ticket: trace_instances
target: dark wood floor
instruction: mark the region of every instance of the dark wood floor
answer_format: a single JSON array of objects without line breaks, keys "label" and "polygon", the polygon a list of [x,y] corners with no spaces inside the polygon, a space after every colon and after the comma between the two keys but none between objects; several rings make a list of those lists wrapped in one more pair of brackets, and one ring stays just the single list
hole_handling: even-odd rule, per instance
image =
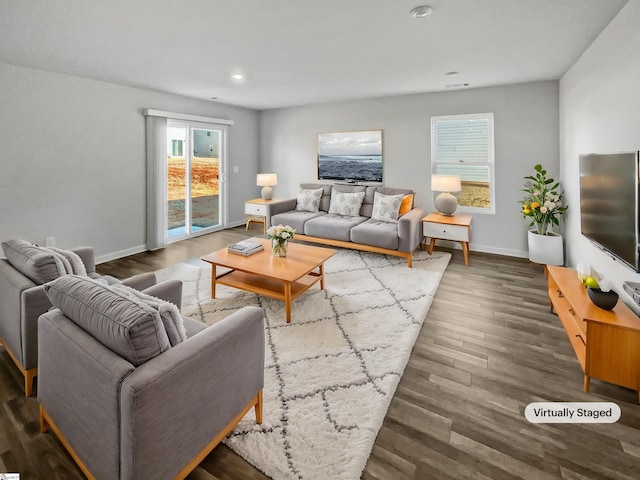
[{"label": "dark wood floor", "polygon": [[[543,271],[525,260],[472,252],[469,267],[464,266],[461,252],[456,250],[448,267],[366,467],[362,479],[492,479],[563,479],[567,480],[640,479],[640,409],[634,392],[593,379],[591,393],[582,392],[582,371],[557,317],[549,311]],[[0,352],[0,471],[21,472],[23,479],[74,479],[83,477],[52,434],[39,434],[36,399],[23,397],[22,379],[4,351]],[[236,228],[172,245],[161,251],[136,255],[98,266],[100,272],[122,277],[190,260],[245,237],[244,229]],[[535,401],[615,401],[623,411],[617,424],[529,424],[522,415],[526,404]],[[263,479],[267,478],[222,444],[188,477],[193,480]],[[255,234],[263,233],[256,225]]]}]

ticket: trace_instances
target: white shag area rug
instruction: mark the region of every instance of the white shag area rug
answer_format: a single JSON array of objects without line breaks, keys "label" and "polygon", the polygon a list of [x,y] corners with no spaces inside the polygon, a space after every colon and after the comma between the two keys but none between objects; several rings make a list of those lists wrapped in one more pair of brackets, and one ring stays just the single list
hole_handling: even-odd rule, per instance
[{"label": "white shag area rug", "polygon": [[283,302],[218,285],[216,301],[211,299],[210,268],[181,264],[157,272],[158,280],[177,278],[184,281],[182,313],[211,325],[244,306],[251,305],[265,309],[266,349],[263,424],[257,426],[252,409],[224,442],[233,450],[273,479],[360,479],[380,428],[451,255],[444,252],[416,252],[411,270],[404,259],[349,250],[339,250],[325,265],[325,291],[320,291],[319,283],[293,302],[291,323],[286,325]]}]

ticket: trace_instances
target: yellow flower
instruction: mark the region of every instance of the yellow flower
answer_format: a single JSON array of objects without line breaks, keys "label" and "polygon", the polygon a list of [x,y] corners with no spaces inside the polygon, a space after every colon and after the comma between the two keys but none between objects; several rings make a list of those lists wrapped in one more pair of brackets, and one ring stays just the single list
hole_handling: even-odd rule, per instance
[{"label": "yellow flower", "polygon": [[531,209],[535,209],[539,207],[540,204],[539,203],[534,201],[534,202],[531,203]]},{"label": "yellow flower", "polygon": [[523,213],[526,214],[530,214],[531,212],[530,208],[529,207],[525,205],[523,208]]}]

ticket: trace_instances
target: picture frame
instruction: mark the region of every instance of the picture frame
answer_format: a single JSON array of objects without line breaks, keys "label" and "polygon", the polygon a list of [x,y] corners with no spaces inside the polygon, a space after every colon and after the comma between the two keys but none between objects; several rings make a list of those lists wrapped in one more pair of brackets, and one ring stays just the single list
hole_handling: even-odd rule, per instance
[{"label": "picture frame", "polygon": [[359,182],[376,183],[383,183],[383,129],[378,130],[350,131],[343,132],[319,133],[317,141],[317,168],[318,180],[328,180],[345,181],[351,183]]}]

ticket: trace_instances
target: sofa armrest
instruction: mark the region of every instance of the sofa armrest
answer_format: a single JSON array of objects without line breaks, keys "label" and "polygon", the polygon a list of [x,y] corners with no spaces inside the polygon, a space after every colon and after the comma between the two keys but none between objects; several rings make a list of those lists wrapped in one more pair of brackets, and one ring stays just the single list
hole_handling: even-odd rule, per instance
[{"label": "sofa armrest", "polygon": [[80,257],[83,263],[88,274],[95,273],[95,255],[94,248],[89,246],[83,246],[75,248],[70,249]]},{"label": "sofa armrest", "polygon": [[36,368],[38,361],[38,318],[52,308],[52,305],[44,290],[44,285],[40,285],[24,290],[21,294],[21,308],[22,314],[20,319],[21,325],[22,355],[23,367],[26,369]]},{"label": "sofa armrest", "polygon": [[[34,367],[25,357],[22,337],[23,329],[23,325],[25,321],[24,314],[23,292],[33,288],[37,288],[36,284],[17,270],[5,259],[0,259],[0,336],[15,356],[22,366],[26,369]],[[46,307],[43,311],[39,312],[38,315],[49,309]],[[24,365],[29,363],[29,367]]]},{"label": "sofa armrest", "polygon": [[141,291],[147,294],[171,303],[177,305],[179,309],[181,308],[183,283],[179,280],[168,280],[156,284]]},{"label": "sofa armrest", "polygon": [[122,461],[121,468],[122,478],[172,478],[210,442],[258,393],[264,386],[264,369],[265,335],[262,309],[246,307],[140,366],[124,380],[121,391]]},{"label": "sofa armrest", "polygon": [[141,291],[153,286],[158,282],[154,273],[143,273],[131,277],[122,281],[123,284]]},{"label": "sofa armrest", "polygon": [[56,308],[40,317],[38,321],[39,348],[38,373],[38,400],[67,441],[95,478],[120,478],[120,398],[118,394],[123,379],[134,371],[134,366],[110,350],[70,320]]},{"label": "sofa armrest", "polygon": [[398,219],[398,229],[399,243],[398,250],[405,252],[413,252],[421,242],[422,238],[422,223],[421,221],[424,216],[424,210],[420,208],[413,208],[413,209]]},{"label": "sofa armrest", "polygon": [[275,202],[277,203],[269,204],[267,206],[267,213],[266,217],[267,225],[268,229],[271,225],[271,217],[277,214],[290,211],[295,209],[297,202],[297,198],[293,198]]}]

